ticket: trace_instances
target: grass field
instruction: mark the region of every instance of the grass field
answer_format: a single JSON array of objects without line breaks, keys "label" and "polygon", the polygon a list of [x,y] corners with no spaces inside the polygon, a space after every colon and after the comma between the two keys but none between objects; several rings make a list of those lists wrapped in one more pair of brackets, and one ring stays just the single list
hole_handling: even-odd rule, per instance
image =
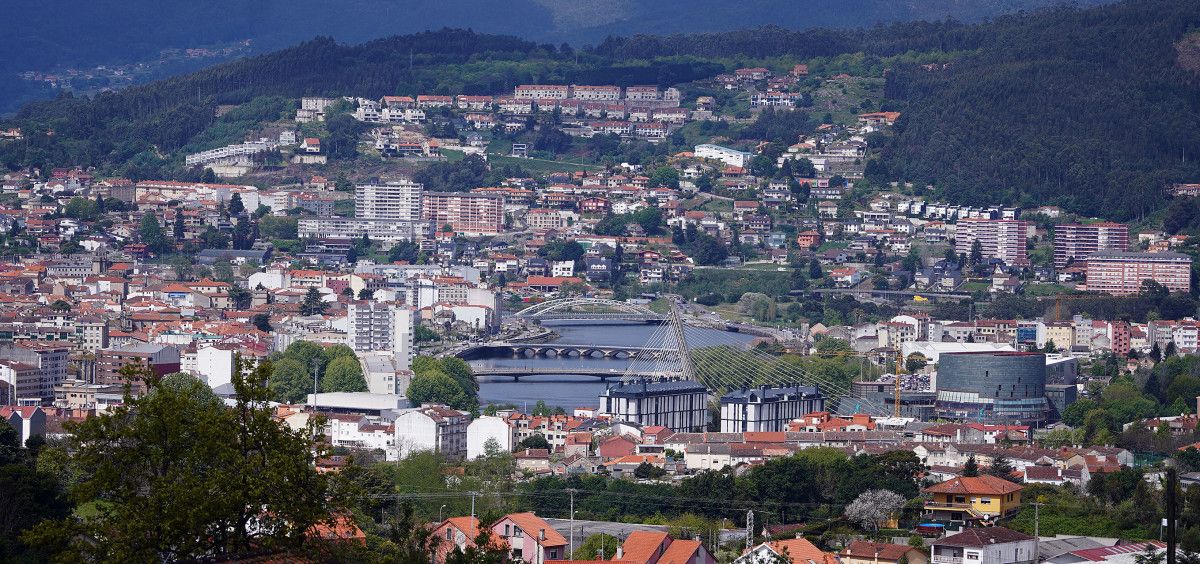
[{"label": "grass field", "polygon": [[530,158],[519,158],[489,154],[488,159],[491,164],[501,166],[508,165],[519,166],[533,173],[567,172],[584,171],[593,171],[602,170],[601,166]]}]

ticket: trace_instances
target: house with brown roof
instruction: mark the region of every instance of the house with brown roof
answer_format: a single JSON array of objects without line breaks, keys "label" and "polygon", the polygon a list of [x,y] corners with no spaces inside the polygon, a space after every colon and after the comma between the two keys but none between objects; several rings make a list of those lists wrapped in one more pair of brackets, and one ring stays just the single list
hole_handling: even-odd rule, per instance
[{"label": "house with brown roof", "polygon": [[906,558],[909,564],[926,564],[928,559],[924,552],[908,545],[875,542],[867,540],[859,540],[853,542],[837,554],[842,564],[897,564],[902,558]]},{"label": "house with brown roof", "polygon": [[716,560],[698,540],[674,540],[664,531],[632,531],[618,549],[612,561],[625,562],[633,564],[715,564]]},{"label": "house with brown roof", "polygon": [[741,556],[734,560],[732,564],[756,564],[764,562],[775,562],[777,558],[783,557],[794,564],[839,564],[835,554],[823,551],[806,539],[801,538],[764,542],[745,552]]},{"label": "house with brown roof", "polygon": [[932,499],[924,504],[928,518],[935,521],[951,521],[964,522],[970,525],[979,525],[988,523],[999,517],[1007,516],[1015,513],[1020,509],[1022,486],[1001,478],[989,475],[971,477],[959,476],[925,489],[925,493],[932,495]]},{"label": "house with brown roof", "polygon": [[990,564],[1032,564],[1038,562],[1038,539],[1028,535],[1002,527],[968,528],[960,533],[939,539],[932,544],[931,549],[932,562],[943,564],[952,564],[966,562],[986,562]]}]

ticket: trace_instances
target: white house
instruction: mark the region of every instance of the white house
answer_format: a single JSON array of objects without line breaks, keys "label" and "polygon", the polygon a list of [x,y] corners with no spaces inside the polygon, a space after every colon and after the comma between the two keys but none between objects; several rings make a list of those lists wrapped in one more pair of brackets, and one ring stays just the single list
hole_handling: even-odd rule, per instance
[{"label": "white house", "polygon": [[44,436],[46,432],[46,414],[39,406],[1,406],[0,411],[0,419],[4,420],[17,431],[20,439],[20,445],[25,446],[27,440],[34,436]]},{"label": "white house", "polygon": [[703,144],[695,146],[694,155],[698,158],[717,160],[731,166],[746,168],[754,156],[752,153],[747,152],[712,144]]},{"label": "white house", "polygon": [[931,550],[931,563],[936,564],[948,564],[954,562],[970,562],[974,564],[1033,564],[1038,562],[1038,539],[1028,535],[1002,527],[989,527],[969,528],[960,533],[942,538],[932,543]]},{"label": "white house", "polygon": [[430,451],[439,452],[449,457],[464,457],[467,451],[466,444],[467,426],[470,416],[445,406],[427,404],[422,407],[406,410],[394,420],[395,443],[400,458],[404,458],[412,453],[420,451]]}]

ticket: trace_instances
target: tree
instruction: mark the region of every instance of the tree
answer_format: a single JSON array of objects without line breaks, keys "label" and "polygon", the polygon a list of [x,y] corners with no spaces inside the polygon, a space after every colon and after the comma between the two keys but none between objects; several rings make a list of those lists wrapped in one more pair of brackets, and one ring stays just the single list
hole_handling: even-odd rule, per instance
[{"label": "tree", "polygon": [[996,455],[991,464],[987,469],[986,474],[998,477],[1016,483],[1021,483],[1021,479],[1013,476],[1014,468],[1011,462],[1004,455]]},{"label": "tree", "polygon": [[1134,560],[1135,564],[1161,564],[1165,561],[1166,551],[1160,549],[1152,543],[1147,543],[1144,550],[1134,556]]},{"label": "tree", "polygon": [[364,287],[364,288],[359,291],[357,297],[360,300],[369,300],[373,299],[374,291]]},{"label": "tree", "polygon": [[468,401],[463,392],[453,378],[440,371],[417,372],[413,377],[406,394],[413,404],[434,403],[447,405],[459,409],[465,408]]},{"label": "tree", "polygon": [[536,433],[520,441],[517,446],[517,450],[530,449],[545,449],[549,450],[552,448],[550,444],[543,435],[539,433]]},{"label": "tree", "polygon": [[314,315],[323,315],[328,305],[322,298],[321,292],[315,287],[310,287],[306,294],[304,299],[300,307],[300,313],[305,316]]},{"label": "tree", "polygon": [[816,280],[821,278],[824,274],[819,261],[815,258],[809,262],[809,268],[808,275],[810,279]]},{"label": "tree", "polygon": [[971,454],[965,464],[961,475],[964,477],[975,477],[979,476],[979,466],[973,454]]},{"label": "tree", "polygon": [[864,491],[845,508],[845,516],[860,526],[872,532],[877,532],[881,526],[894,516],[904,506],[905,498],[896,493],[888,490],[878,489]]},{"label": "tree", "polygon": [[220,261],[213,266],[213,275],[215,279],[222,282],[231,283],[234,281],[234,274],[232,266],[230,263],[224,261]]},{"label": "tree", "polygon": [[1173,340],[1168,342],[1168,343],[1163,354],[1164,359],[1170,358],[1176,355],[1177,351],[1176,346]]},{"label": "tree", "polygon": [[205,383],[183,373],[165,377],[140,398],[126,397],[125,405],[79,423],[69,423],[71,451],[84,479],[71,489],[73,499],[96,509],[88,518],[46,521],[27,536],[37,544],[55,552],[51,560],[132,561],[177,561],[218,557],[233,559],[259,551],[295,551],[302,547],[312,526],[329,518],[324,478],[314,470],[311,440],[317,426],[295,431],[275,420],[267,399],[266,375],[272,370],[269,361],[252,370],[239,360],[234,379],[236,406],[227,408]]},{"label": "tree", "polygon": [[603,533],[597,533],[588,536],[579,546],[575,552],[575,558],[582,560],[587,560],[591,559],[600,560],[608,560],[615,556],[617,547],[621,546],[622,541],[617,537]]},{"label": "tree", "polygon": [[653,465],[647,462],[643,462],[634,469],[634,476],[639,479],[656,479],[666,475],[666,470],[662,468]]},{"label": "tree", "polygon": [[419,254],[419,248],[417,244],[411,241],[401,241],[392,246],[388,254],[388,259],[393,262],[405,262],[411,264],[416,264]]},{"label": "tree", "polygon": [[272,399],[282,403],[297,403],[303,401],[308,394],[313,392],[313,375],[305,364],[293,358],[285,358],[271,363],[272,369],[270,373],[269,383]]},{"label": "tree", "polygon": [[331,361],[326,368],[321,379],[321,387],[324,392],[366,392],[368,388],[360,365],[356,357],[350,356],[342,356]]},{"label": "tree", "polygon": [[272,332],[273,328],[270,324],[270,318],[269,314],[263,313],[252,315],[251,321],[255,328],[264,332]]},{"label": "tree", "polygon": [[983,260],[982,249],[982,245],[980,239],[975,239],[970,247],[969,262],[972,266],[981,264]]},{"label": "tree", "polygon": [[924,368],[928,365],[928,359],[923,354],[914,352],[907,357],[905,361],[905,369],[911,373],[916,372]]},{"label": "tree", "polygon": [[663,166],[656,169],[651,173],[648,183],[650,187],[656,187],[679,188],[679,172],[674,167],[668,166]]},{"label": "tree", "polygon": [[139,227],[139,237],[141,242],[146,245],[152,252],[159,253],[164,251],[167,247],[166,239],[156,216],[151,210],[143,214]]},{"label": "tree", "polygon": [[232,196],[229,202],[228,210],[231,215],[240,215],[246,210],[240,194],[236,193],[232,195]]},{"label": "tree", "polygon": [[233,307],[237,309],[245,309],[249,307],[253,299],[253,295],[247,289],[236,283],[232,283],[229,290],[229,298],[233,303]]}]

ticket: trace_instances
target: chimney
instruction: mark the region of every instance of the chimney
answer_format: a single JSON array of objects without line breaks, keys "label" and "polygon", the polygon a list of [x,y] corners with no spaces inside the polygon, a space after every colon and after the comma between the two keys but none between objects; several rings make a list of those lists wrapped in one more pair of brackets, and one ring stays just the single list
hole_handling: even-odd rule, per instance
[{"label": "chimney", "polygon": [[624,555],[623,550],[623,546],[619,545],[618,545],[615,553],[614,560],[620,560],[622,559]]},{"label": "chimney", "polygon": [[539,529],[538,540],[543,542],[546,538],[546,533],[545,529]]}]

